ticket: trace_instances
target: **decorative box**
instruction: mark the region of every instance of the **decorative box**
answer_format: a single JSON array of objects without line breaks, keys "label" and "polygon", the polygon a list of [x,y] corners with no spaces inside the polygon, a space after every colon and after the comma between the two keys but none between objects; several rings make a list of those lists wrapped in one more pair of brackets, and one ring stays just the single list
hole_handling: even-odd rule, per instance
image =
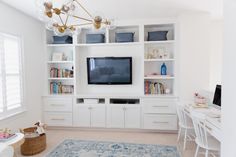
[{"label": "decorative box", "polygon": [[160,41],[167,40],[167,35],[168,31],[155,31],[153,32],[148,32],[148,39],[146,40],[151,41]]},{"label": "decorative box", "polygon": [[63,36],[53,36],[53,44],[72,44],[73,41],[71,36],[67,35]]},{"label": "decorative box", "polygon": [[134,33],[130,32],[126,32],[128,33],[116,33],[115,36],[115,42],[134,42]]},{"label": "decorative box", "polygon": [[86,34],[86,43],[105,43],[105,35],[103,34]]}]

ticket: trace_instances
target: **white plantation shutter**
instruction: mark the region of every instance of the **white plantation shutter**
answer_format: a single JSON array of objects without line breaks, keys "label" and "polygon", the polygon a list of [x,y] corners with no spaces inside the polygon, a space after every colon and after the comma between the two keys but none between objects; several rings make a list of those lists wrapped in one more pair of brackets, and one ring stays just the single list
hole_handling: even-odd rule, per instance
[{"label": "white plantation shutter", "polygon": [[3,101],[4,103],[3,98],[3,85],[2,81],[3,75],[2,70],[3,72],[3,66],[2,68],[3,64],[3,60],[4,61],[2,56],[3,56],[4,51],[3,50],[3,46],[4,42],[3,41],[3,37],[2,39],[0,35],[0,113],[4,112],[3,111],[4,106]]},{"label": "white plantation shutter", "polygon": [[22,93],[23,95],[22,88],[22,75],[21,68],[22,70],[21,59],[21,48],[20,39],[17,37],[9,35],[4,34],[0,34],[0,65],[1,69],[0,76],[0,90],[1,88],[0,95],[0,118],[7,116],[10,114],[14,114],[14,112],[18,112],[22,107]]}]

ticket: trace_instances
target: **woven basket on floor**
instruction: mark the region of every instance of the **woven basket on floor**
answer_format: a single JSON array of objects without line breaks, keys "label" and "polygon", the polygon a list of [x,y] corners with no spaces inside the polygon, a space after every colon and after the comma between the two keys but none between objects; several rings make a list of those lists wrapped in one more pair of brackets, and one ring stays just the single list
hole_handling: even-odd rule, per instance
[{"label": "woven basket on floor", "polygon": [[[35,137],[29,138],[25,138],[25,142],[21,145],[21,154],[24,155],[34,155],[39,153],[46,149],[46,134],[43,134],[43,135]],[[34,133],[37,128],[36,127],[33,127],[29,128],[23,129],[23,132],[26,133]]]}]

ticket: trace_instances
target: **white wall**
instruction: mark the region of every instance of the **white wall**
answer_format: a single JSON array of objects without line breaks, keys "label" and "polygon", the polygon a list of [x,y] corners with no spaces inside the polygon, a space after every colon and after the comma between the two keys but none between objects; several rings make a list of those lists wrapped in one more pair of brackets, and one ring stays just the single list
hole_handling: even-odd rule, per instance
[{"label": "white wall", "polygon": [[179,41],[179,45],[178,49],[179,53],[179,82],[178,87],[180,100],[188,100],[193,98],[193,93],[200,90],[209,88],[209,82],[210,74],[209,76],[210,68],[210,63],[209,65],[210,57],[210,22],[211,20],[209,14],[195,12],[197,13],[187,13],[180,15],[178,19],[179,21],[179,35],[178,33]]},{"label": "white wall", "polygon": [[222,82],[222,64],[223,46],[223,20],[221,19],[217,19],[219,20],[213,20],[210,25],[210,46],[211,46],[210,51],[210,80],[209,89],[210,91],[214,91],[216,84],[221,84]]},{"label": "white wall", "polygon": [[235,70],[236,64],[236,39],[235,41],[236,33],[236,1],[234,0],[225,0],[224,3],[224,41],[223,64],[223,72],[222,79],[223,77],[222,85],[223,83],[222,89],[223,87],[222,104],[222,118],[223,138],[221,156],[224,157],[236,157],[235,140],[236,142],[236,122],[235,124],[236,116],[236,101],[235,97],[236,97],[235,91],[236,87],[236,74]]},{"label": "white wall", "polygon": [[24,59],[24,69],[25,79],[24,83],[25,91],[25,100],[24,104],[27,106],[27,111],[23,113],[7,119],[0,121],[0,128],[7,127],[13,130],[18,130],[16,129],[22,128],[33,125],[35,121],[41,119],[41,106],[42,84],[42,78],[38,76],[43,73],[43,68],[41,64],[43,63],[43,36],[42,38],[43,27],[41,23],[34,19],[0,2],[0,17],[1,21],[0,28],[0,32],[13,34],[22,37],[24,43],[23,47]]}]

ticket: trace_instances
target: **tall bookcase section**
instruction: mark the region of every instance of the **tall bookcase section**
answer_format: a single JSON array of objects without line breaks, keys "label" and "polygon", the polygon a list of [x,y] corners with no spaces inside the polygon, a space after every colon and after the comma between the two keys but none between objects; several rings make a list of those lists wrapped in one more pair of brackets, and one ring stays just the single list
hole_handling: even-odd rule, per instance
[{"label": "tall bookcase section", "polygon": [[[175,95],[175,69],[175,41],[176,43],[175,36],[175,24],[157,24],[153,25],[144,25],[144,94],[146,95],[161,96],[168,96]],[[155,41],[149,41],[148,36],[149,32],[158,32],[156,31],[162,32],[163,33],[165,31],[169,32],[166,34],[166,39],[163,39]],[[166,74],[162,74],[161,70],[163,66],[166,67]]]},{"label": "tall bookcase section", "polygon": [[76,92],[74,92],[75,88],[75,72],[74,74],[75,68],[75,47],[71,44],[53,44],[52,40],[53,34],[52,32],[48,31],[47,32],[47,83],[47,91],[48,95],[72,95]]}]

